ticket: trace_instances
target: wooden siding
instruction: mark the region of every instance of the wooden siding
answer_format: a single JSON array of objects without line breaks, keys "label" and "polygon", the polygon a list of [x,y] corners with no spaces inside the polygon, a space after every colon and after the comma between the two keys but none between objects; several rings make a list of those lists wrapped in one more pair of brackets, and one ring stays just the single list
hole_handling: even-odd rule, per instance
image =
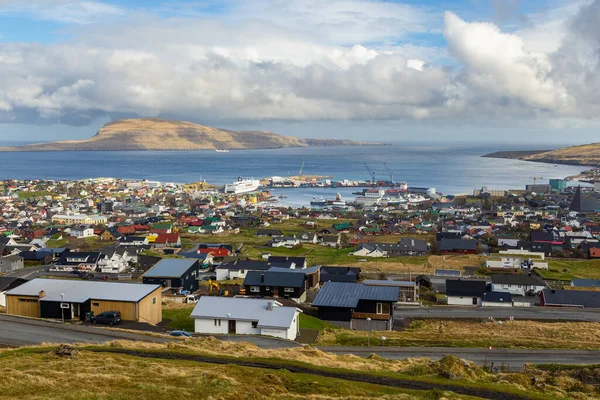
[{"label": "wooden siding", "polygon": [[154,291],[147,296],[138,303],[138,321],[148,323],[155,325],[162,321],[162,288],[160,287]]},{"label": "wooden siding", "polygon": [[24,296],[6,295],[7,314],[12,315],[24,316],[31,317],[40,318],[40,313],[39,298],[36,296]]},{"label": "wooden siding", "polygon": [[106,311],[120,311],[122,320],[137,321],[137,317],[136,313],[137,309],[137,303],[133,302],[111,301],[96,300],[92,299],[91,302],[91,311],[96,315]]}]

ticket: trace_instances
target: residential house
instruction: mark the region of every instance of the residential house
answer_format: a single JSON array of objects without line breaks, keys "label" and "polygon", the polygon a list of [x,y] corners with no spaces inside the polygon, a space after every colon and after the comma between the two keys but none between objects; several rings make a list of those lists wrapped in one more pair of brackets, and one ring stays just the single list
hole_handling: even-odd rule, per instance
[{"label": "residential house", "polygon": [[312,232],[304,232],[300,234],[299,233],[298,238],[302,244],[303,243],[315,244],[317,243],[317,239],[318,237],[316,233]]},{"label": "residential house", "polygon": [[307,267],[308,263],[306,257],[278,256],[269,256],[267,261],[269,262],[271,266],[279,266],[277,267],[287,266],[285,265],[291,263],[294,265],[290,265],[289,268],[296,268],[303,269]]},{"label": "residential house", "polygon": [[195,291],[199,288],[197,277],[200,270],[200,262],[196,259],[187,259],[163,258],[158,262],[143,275],[143,284],[157,284],[163,287],[178,288],[182,290]]},{"label": "residential house", "polygon": [[33,264],[42,265],[46,265],[51,264],[53,260],[53,256],[51,252],[42,250],[36,251],[24,251],[19,253],[18,256],[22,257],[24,261]]},{"label": "residential house", "polygon": [[268,237],[283,236],[283,234],[281,230],[269,229],[258,229],[256,233],[256,236],[261,237]]},{"label": "residential house", "polygon": [[243,284],[248,295],[261,296],[259,297],[289,298],[299,303],[305,301],[306,297],[307,284],[306,275],[301,273],[294,273],[279,271],[267,271],[263,272],[257,271],[250,271],[247,274]]},{"label": "residential house", "polygon": [[105,311],[120,311],[122,320],[147,323],[155,325],[162,321],[162,288],[157,285],[153,285],[53,279],[42,279],[38,278],[13,288],[5,293],[7,314],[38,318],[49,318],[71,320],[84,320],[87,313],[92,312],[96,315]]},{"label": "residential house", "polygon": [[0,306],[6,307],[6,300],[5,293],[10,290],[28,281],[22,278],[2,276],[0,276]]},{"label": "residential house", "polygon": [[483,296],[482,303],[482,307],[512,307],[514,305],[511,293],[505,292],[500,292],[494,291],[492,292],[485,292]]},{"label": "residential house", "polygon": [[272,266],[266,261],[237,260],[232,262],[224,262],[215,268],[216,278],[218,281],[232,279],[244,279],[249,271],[266,271]]},{"label": "residential house", "polygon": [[333,324],[356,330],[392,330],[394,319],[393,310],[399,296],[399,287],[379,286],[368,286],[362,283],[338,282],[325,282],[311,305],[317,307],[319,318]]},{"label": "residential house", "polygon": [[8,256],[0,257],[0,273],[6,273],[18,270],[24,268],[24,260],[22,256],[16,255],[10,255]]},{"label": "residential house", "polygon": [[300,244],[300,240],[294,236],[274,236],[276,237],[272,237],[272,240],[270,244],[271,247],[279,247],[292,248]]},{"label": "residential house", "polygon": [[79,227],[75,228],[72,228],[70,232],[70,236],[78,238],[82,238],[93,237],[94,235],[94,229],[91,227]]},{"label": "residential house", "polygon": [[493,292],[501,292],[508,293],[515,295],[523,296],[527,294],[537,294],[547,287],[546,283],[542,280],[532,275],[502,274],[494,274],[491,278],[491,287]]},{"label": "residential house", "polygon": [[329,266],[321,266],[320,277],[320,283],[329,282],[356,282],[360,273],[360,267],[351,267]]},{"label": "residential house", "polygon": [[124,246],[147,246],[149,243],[147,237],[133,236],[124,236],[119,239],[119,245]]},{"label": "residential house", "polygon": [[155,248],[162,248],[173,247],[177,248],[181,247],[181,239],[179,233],[166,233],[164,234],[159,234],[155,240],[153,244]]},{"label": "residential house", "polygon": [[275,300],[202,296],[199,300],[191,314],[192,319],[194,319],[194,332],[205,334],[243,334],[273,336],[283,339],[295,340],[299,331],[299,316],[302,311],[295,307],[285,307]]},{"label": "residential house", "polygon": [[486,282],[481,280],[471,280],[455,279],[457,280],[447,279],[446,282],[446,293],[448,305],[471,305],[480,306],[482,303],[483,297],[487,287]]},{"label": "residential house", "polygon": [[381,249],[377,244],[369,243],[363,243],[358,246],[354,251],[348,254],[353,256],[368,257],[387,257],[387,252]]},{"label": "residential house", "polygon": [[383,280],[365,280],[361,282],[368,286],[381,286],[396,287],[399,289],[399,293],[398,302],[415,302],[417,298],[417,286],[415,282],[409,281]]},{"label": "residential house", "polygon": [[454,253],[463,254],[476,254],[477,240],[461,239],[450,239],[442,238],[439,244],[439,249],[441,254],[450,254]]},{"label": "residential house", "polygon": [[341,238],[339,234],[335,234],[337,235],[323,235],[321,238],[321,245],[327,246],[331,247],[336,248],[340,246],[341,242],[340,243]]},{"label": "residential house", "polygon": [[587,279],[575,278],[571,280],[570,285],[570,286],[575,287],[600,287],[600,279]]},{"label": "residential house", "polygon": [[71,271],[75,270],[80,271],[96,271],[97,269],[99,260],[105,257],[104,255],[98,252],[63,252],[58,261],[51,270],[58,271]]}]

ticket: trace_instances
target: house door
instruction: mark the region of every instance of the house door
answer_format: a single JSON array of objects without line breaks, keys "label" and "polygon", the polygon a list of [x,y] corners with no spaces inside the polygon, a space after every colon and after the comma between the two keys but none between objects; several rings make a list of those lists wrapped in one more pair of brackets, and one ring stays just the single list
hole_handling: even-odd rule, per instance
[{"label": "house door", "polygon": [[478,305],[478,299],[477,297],[473,297],[472,302],[473,305]]},{"label": "house door", "polygon": [[279,289],[278,287],[274,287],[274,291],[273,295],[274,297],[278,297],[279,295]]},{"label": "house door", "polygon": [[228,333],[231,334],[236,334],[236,321],[234,320],[229,320],[228,323]]}]

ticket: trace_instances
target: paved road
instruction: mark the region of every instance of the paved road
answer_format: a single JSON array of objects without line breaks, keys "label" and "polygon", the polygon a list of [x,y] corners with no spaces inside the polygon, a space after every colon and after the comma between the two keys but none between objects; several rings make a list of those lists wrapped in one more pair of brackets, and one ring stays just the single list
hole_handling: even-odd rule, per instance
[{"label": "paved road", "polygon": [[4,315],[0,315],[0,345],[11,346],[37,345],[43,343],[73,343],[77,342],[86,343],[103,343],[109,341],[122,339],[152,342],[164,342],[169,341],[169,338],[161,338],[145,335],[114,331],[102,328],[87,326],[77,326],[63,325],[59,323],[27,319]]},{"label": "paved road", "polygon": [[515,319],[528,320],[559,320],[582,321],[600,322],[600,309],[566,309],[537,307],[517,308],[505,308],[483,307],[478,308],[462,307],[442,307],[411,307],[395,308],[394,315],[395,319],[410,318],[486,318],[491,317],[503,319],[507,319],[512,315]]},{"label": "paved road", "polygon": [[549,363],[572,364],[595,364],[600,363],[600,351],[566,350],[540,350],[518,349],[496,349],[468,348],[383,348],[379,346],[367,348],[345,347],[318,347],[322,350],[338,354],[352,354],[365,357],[373,353],[389,359],[422,358],[439,359],[446,355],[451,354],[457,357],[469,360],[481,365],[492,363],[496,366],[504,365],[514,369],[519,369],[526,363],[544,364]]},{"label": "paved road", "polygon": [[36,278],[48,270],[51,266],[41,266],[39,267],[29,267],[17,270],[11,272],[6,274],[5,276],[10,277],[16,277],[25,279],[30,280]]}]

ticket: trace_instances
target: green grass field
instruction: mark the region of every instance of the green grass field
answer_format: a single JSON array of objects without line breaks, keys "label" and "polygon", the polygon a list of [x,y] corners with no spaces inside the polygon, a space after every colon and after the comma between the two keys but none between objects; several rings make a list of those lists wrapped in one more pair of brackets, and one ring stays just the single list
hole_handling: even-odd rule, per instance
[{"label": "green grass field", "polygon": [[558,260],[554,259],[548,261],[549,265],[549,270],[540,270],[538,271],[543,278],[569,281],[574,278],[579,278],[600,279],[600,260]]},{"label": "green grass field", "polygon": [[184,330],[190,332],[194,332],[194,320],[190,316],[192,309],[193,311],[194,305],[192,304],[183,304],[176,307],[174,306],[171,307],[163,306],[162,314],[163,320],[171,320],[167,325],[167,327],[173,330]]}]

